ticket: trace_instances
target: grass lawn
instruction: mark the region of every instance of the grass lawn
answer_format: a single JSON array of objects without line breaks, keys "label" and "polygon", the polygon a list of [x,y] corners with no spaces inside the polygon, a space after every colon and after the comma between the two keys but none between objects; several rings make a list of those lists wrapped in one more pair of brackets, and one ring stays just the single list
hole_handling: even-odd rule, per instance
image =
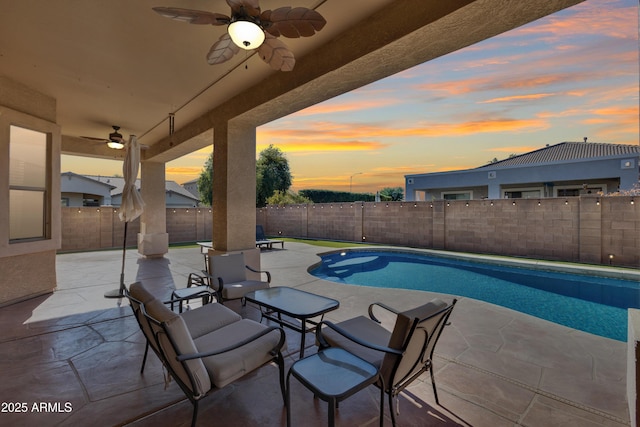
[{"label": "grass lawn", "polygon": [[[277,240],[283,240],[286,242],[297,242],[304,243],[317,246],[326,247],[336,248],[351,247],[356,245],[360,245],[360,243],[350,242],[333,241],[325,240],[303,239],[289,238],[279,238],[278,236]],[[183,243],[181,244],[171,244],[170,247],[175,248],[199,247],[198,245],[190,243]]]},{"label": "grass lawn", "polygon": [[304,243],[317,246],[337,248],[350,247],[357,245],[361,243],[349,242],[334,241],[322,240],[304,239],[286,238],[278,238],[278,240],[283,240],[286,242],[295,242]]}]

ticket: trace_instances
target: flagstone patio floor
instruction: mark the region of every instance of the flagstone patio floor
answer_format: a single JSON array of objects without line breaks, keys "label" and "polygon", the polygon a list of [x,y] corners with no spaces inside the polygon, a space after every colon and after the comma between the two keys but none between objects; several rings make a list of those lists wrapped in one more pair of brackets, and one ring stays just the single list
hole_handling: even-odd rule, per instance
[{"label": "flagstone patio floor", "polygon": [[[165,383],[165,374],[156,356],[150,352],[144,375],[139,374],[145,342],[126,300],[103,298],[105,292],[118,288],[121,264],[121,251],[101,251],[57,255],[58,289],[52,294],[0,308],[0,364],[2,368],[0,425],[31,426],[189,426],[193,408],[174,381]],[[400,395],[398,426],[581,426],[624,426],[630,424],[626,395],[626,343],[591,335],[494,305],[461,297],[437,346],[434,367],[441,406],[435,403],[428,373]],[[306,269],[318,261],[323,248],[302,243],[286,243],[284,249],[262,250],[262,268],[272,272],[272,286],[290,286],[340,300],[340,309],[327,314],[327,320],[339,321],[365,313],[371,302],[379,301],[402,310],[421,304],[436,296],[450,300],[452,296],[415,291],[343,285],[316,279]],[[202,400],[197,425],[242,426],[286,426],[286,413],[279,390],[276,366],[266,366]],[[161,298],[168,298],[173,288],[185,286],[188,273],[201,270],[204,262],[198,248],[172,248],[164,258],[144,259],[133,249],[126,252],[125,282],[142,281]],[[379,393],[373,385],[341,403],[336,416],[337,426],[378,426]],[[325,426],[328,406],[292,379],[292,421],[295,426]],[[286,363],[288,368],[298,357],[299,336],[287,329]],[[229,305],[246,317],[259,318],[256,308],[233,303]],[[307,341],[306,355],[316,351],[312,335]],[[385,425],[391,425],[388,406],[385,410]]]}]

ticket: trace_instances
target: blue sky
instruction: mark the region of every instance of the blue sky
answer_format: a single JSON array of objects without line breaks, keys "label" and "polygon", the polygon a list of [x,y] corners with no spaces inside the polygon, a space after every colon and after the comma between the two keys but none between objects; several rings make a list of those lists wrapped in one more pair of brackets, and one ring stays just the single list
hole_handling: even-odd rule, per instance
[{"label": "blue sky", "polygon": [[[317,188],[348,190],[351,181],[354,191],[374,192],[384,187],[404,187],[404,174],[433,172],[478,167],[495,158],[501,159],[564,141],[582,141],[627,144],[639,144],[638,0],[588,0],[583,3],[509,32],[413,68],[260,127],[257,131],[258,152],[271,143],[281,149],[288,158],[293,177],[293,189]],[[167,164],[167,178],[181,183],[197,177],[211,148],[207,148]],[[120,164],[116,163],[115,171],[104,175],[119,173]]]}]

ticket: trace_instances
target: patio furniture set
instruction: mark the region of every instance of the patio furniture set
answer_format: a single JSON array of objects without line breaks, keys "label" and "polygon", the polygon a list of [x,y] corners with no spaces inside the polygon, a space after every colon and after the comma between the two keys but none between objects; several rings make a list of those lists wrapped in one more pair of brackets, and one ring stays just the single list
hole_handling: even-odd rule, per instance
[{"label": "patio furniture set", "polygon": [[[329,404],[328,417],[330,427],[335,424],[335,412],[339,402],[373,384],[380,389],[380,426],[384,420],[384,395],[388,395],[392,424],[396,425],[393,403],[401,391],[426,371],[430,372],[436,403],[439,403],[432,368],[433,350],[456,302],[455,298],[450,304],[437,299],[410,310],[401,312],[381,303],[369,305],[369,317],[359,316],[336,324],[324,320],[324,314],[339,308],[339,301],[293,288],[270,286],[271,276],[267,271],[259,271],[267,277],[265,281],[247,279],[246,273],[250,268],[244,264],[244,255],[239,253],[207,257],[207,266],[202,276],[194,274],[189,277],[189,287],[174,291],[171,301],[163,302],[156,298],[139,282],[131,284],[127,293],[136,319],[146,339],[146,348],[141,369],[143,373],[149,347],[155,353],[193,405],[192,426],[196,425],[199,401],[211,393],[272,362],[278,366],[280,388],[285,408],[291,408],[290,383],[292,377]],[[285,341],[285,327],[301,333],[299,358],[291,366],[286,376],[282,351]],[[260,321],[244,318],[224,305],[226,301],[239,299],[244,304],[254,304],[260,311]],[[395,324],[392,330],[385,329],[374,313],[382,309],[395,316]],[[305,335],[314,331],[318,352],[305,358]],[[192,299],[202,299],[203,306],[184,311],[184,303]],[[287,409],[287,426],[291,426],[291,411]]]}]

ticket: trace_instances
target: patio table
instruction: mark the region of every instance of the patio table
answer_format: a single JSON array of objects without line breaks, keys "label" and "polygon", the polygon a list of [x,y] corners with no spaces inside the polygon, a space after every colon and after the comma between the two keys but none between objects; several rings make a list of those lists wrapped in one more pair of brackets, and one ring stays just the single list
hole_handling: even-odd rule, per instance
[{"label": "patio table", "polygon": [[[261,319],[266,318],[275,322],[280,325],[301,333],[300,358],[304,358],[305,339],[306,333],[315,331],[318,323],[311,318],[320,316],[320,322],[326,313],[335,310],[339,307],[339,301],[312,293],[288,287],[272,287],[251,292],[245,295],[245,300],[260,306]],[[284,319],[282,315],[298,320],[300,324]]]}]

